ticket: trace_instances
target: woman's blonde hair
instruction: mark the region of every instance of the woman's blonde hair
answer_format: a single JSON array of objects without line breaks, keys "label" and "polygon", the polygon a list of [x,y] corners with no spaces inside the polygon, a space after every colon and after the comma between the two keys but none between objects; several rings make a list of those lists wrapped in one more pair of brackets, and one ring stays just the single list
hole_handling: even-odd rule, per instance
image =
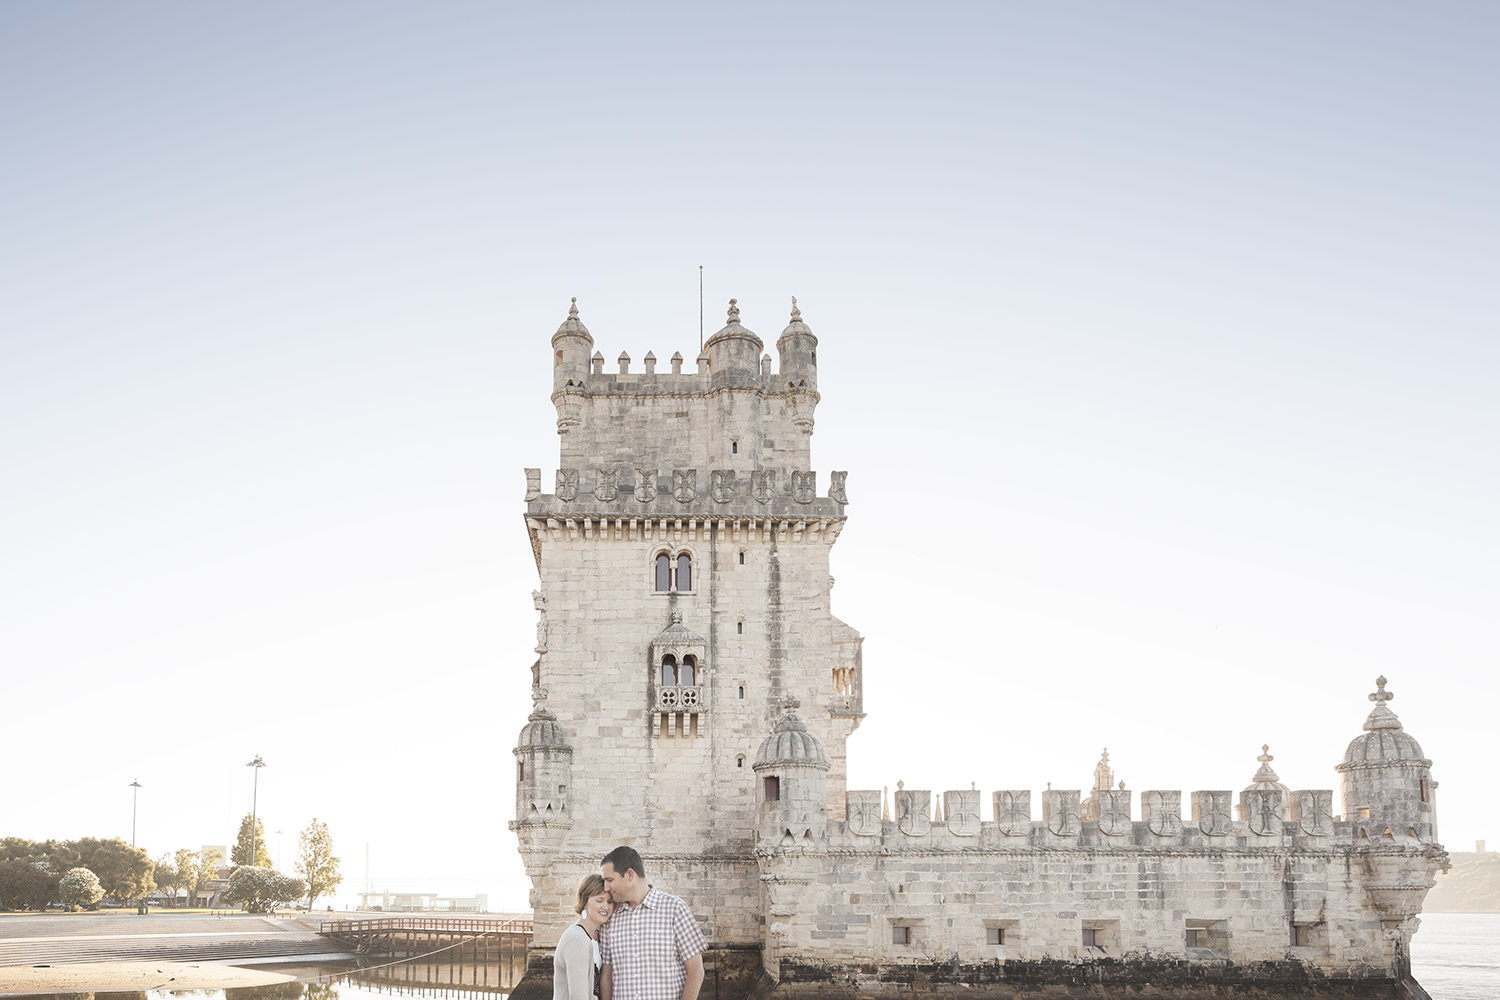
[{"label": "woman's blonde hair", "polygon": [[586,876],[579,885],[575,913],[582,913],[591,897],[606,892],[606,888],[603,878],[597,873]]}]

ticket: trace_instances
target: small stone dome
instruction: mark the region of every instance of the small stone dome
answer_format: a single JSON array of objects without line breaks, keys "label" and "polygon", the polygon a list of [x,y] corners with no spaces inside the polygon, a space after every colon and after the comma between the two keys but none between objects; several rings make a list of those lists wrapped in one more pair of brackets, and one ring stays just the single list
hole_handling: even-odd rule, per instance
[{"label": "small stone dome", "polygon": [[812,337],[816,345],[816,338],[810,328],[803,320],[800,309],[797,305],[795,295],[791,300],[791,307],[790,322],[781,333],[778,342],[782,339],[794,336]]},{"label": "small stone dome", "polygon": [[1377,691],[1368,696],[1376,705],[1363,724],[1364,733],[1349,743],[1341,768],[1369,765],[1407,763],[1429,766],[1417,741],[1405,732],[1398,718],[1385,704],[1395,696],[1385,690],[1386,678],[1382,676],[1377,679]]},{"label": "small stone dome", "polygon": [[819,740],[807,731],[806,726],[795,713],[796,699],[790,699],[786,710],[775,725],[773,733],[762,742],[753,767],[757,771],[765,768],[784,766],[815,767],[827,771],[830,765]]},{"label": "small stone dome", "polygon": [[718,346],[728,340],[738,339],[753,343],[756,356],[763,350],[763,343],[755,333],[741,323],[737,299],[730,299],[727,312],[726,325],[710,337],[705,345],[705,352],[709,348]]},{"label": "small stone dome", "polygon": [[1269,764],[1275,757],[1269,754],[1269,747],[1268,744],[1262,746],[1262,754],[1257,759],[1261,765],[1253,777],[1252,783],[1242,790],[1246,792],[1261,790],[1273,790],[1289,793],[1290,789],[1284,784],[1279,781],[1279,777]]},{"label": "small stone dome", "polygon": [[588,330],[579,317],[576,296],[571,301],[568,316],[558,328],[554,336],[566,334],[578,334],[592,339]]},{"label": "small stone dome", "polygon": [[521,729],[516,751],[532,749],[571,749],[566,742],[555,715],[539,700],[534,703],[534,708],[528,719],[528,723]]}]

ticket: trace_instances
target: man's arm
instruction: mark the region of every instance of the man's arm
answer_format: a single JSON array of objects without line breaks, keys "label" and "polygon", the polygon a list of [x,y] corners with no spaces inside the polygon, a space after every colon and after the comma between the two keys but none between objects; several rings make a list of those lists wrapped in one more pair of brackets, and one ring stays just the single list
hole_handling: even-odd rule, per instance
[{"label": "man's arm", "polygon": [[601,968],[599,975],[600,991],[601,1000],[612,1000],[612,965],[604,964]]},{"label": "man's arm", "polygon": [[[684,965],[687,975],[683,988],[681,1000],[697,1000],[705,978],[705,973],[701,952],[686,960]],[[603,1000],[610,1000],[606,996]]]}]

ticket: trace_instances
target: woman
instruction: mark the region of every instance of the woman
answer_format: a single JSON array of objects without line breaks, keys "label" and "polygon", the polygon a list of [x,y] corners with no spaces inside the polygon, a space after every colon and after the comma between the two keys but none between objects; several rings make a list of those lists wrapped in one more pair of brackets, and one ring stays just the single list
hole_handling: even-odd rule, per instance
[{"label": "woman", "polygon": [[578,890],[575,910],[581,918],[563,933],[556,947],[554,959],[554,1000],[589,1000],[596,995],[596,986],[601,960],[597,939],[600,926],[608,920],[614,909],[600,874],[591,874],[582,881]]}]

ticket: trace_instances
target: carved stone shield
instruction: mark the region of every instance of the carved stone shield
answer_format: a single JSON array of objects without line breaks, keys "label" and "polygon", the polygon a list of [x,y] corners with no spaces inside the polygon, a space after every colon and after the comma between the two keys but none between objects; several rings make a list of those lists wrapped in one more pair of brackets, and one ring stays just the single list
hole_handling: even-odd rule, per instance
[{"label": "carved stone shield", "polygon": [[654,500],[658,494],[657,485],[658,469],[638,469],[634,494],[637,501],[645,503]]},{"label": "carved stone shield", "polygon": [[830,473],[829,497],[840,504],[848,504],[846,489],[847,471],[834,471]]},{"label": "carved stone shield", "polygon": [[1193,796],[1192,818],[1198,824],[1200,831],[1206,835],[1216,837],[1228,835],[1232,828],[1232,819],[1230,807],[1230,791],[1194,791]]},{"label": "carved stone shield", "polygon": [[1332,790],[1304,790],[1297,792],[1298,821],[1301,832],[1310,836],[1326,836],[1331,834],[1333,821],[1332,800]]},{"label": "carved stone shield", "polygon": [[1178,835],[1182,829],[1181,814],[1181,792],[1153,790],[1144,793],[1142,804],[1143,817],[1150,832],[1156,836],[1171,837]]},{"label": "carved stone shield", "polygon": [[1030,790],[1005,790],[994,792],[992,797],[994,813],[999,831],[1002,835],[1010,837],[1026,836],[1030,833],[1031,823]]},{"label": "carved stone shield", "polygon": [[541,494],[540,480],[542,471],[538,468],[526,468],[525,472],[526,478],[526,493],[524,498],[527,503],[538,498]]},{"label": "carved stone shield", "polygon": [[775,491],[775,470],[770,470],[751,472],[751,490],[753,498],[758,502],[765,503],[771,499]]},{"label": "carved stone shield", "polygon": [[618,474],[616,470],[602,468],[597,470],[596,482],[594,492],[596,499],[602,502],[612,502],[618,497]]},{"label": "carved stone shield", "polygon": [[1131,832],[1132,824],[1130,812],[1131,794],[1128,790],[1101,790],[1095,793],[1098,797],[1099,807],[1098,827],[1102,834],[1113,837],[1123,836]]},{"label": "carved stone shield", "polygon": [[557,473],[556,486],[556,494],[559,500],[569,502],[577,498],[579,490],[579,469],[559,469]]},{"label": "carved stone shield", "polygon": [[1259,836],[1270,836],[1279,835],[1282,831],[1282,793],[1278,790],[1265,790],[1255,789],[1243,793],[1243,799],[1247,821],[1251,832]]},{"label": "carved stone shield", "polygon": [[732,470],[712,470],[711,475],[711,496],[714,501],[720,503],[726,503],[735,496],[736,488],[736,473]]},{"label": "carved stone shield", "polygon": [[924,836],[931,830],[931,794],[929,790],[915,790],[899,789],[896,794],[898,816],[897,825],[900,831],[910,836]]},{"label": "carved stone shield", "polygon": [[881,831],[881,818],[882,814],[881,795],[879,790],[858,790],[846,792],[846,804],[849,829],[852,834],[859,836],[877,836]]},{"label": "carved stone shield", "polygon": [[673,469],[673,494],[678,501],[684,503],[689,502],[696,498],[697,492],[697,469]]},{"label": "carved stone shield", "polygon": [[1044,794],[1043,808],[1044,818],[1048,830],[1056,836],[1077,836],[1081,828],[1080,808],[1080,792],[1076,790],[1047,790]]},{"label": "carved stone shield", "polygon": [[968,837],[977,836],[981,829],[980,806],[980,793],[976,790],[957,790],[944,793],[944,810],[949,831],[957,836]]},{"label": "carved stone shield", "polygon": [[804,472],[794,471],[791,473],[793,498],[796,502],[805,504],[810,503],[816,498],[816,473],[811,471]]}]

